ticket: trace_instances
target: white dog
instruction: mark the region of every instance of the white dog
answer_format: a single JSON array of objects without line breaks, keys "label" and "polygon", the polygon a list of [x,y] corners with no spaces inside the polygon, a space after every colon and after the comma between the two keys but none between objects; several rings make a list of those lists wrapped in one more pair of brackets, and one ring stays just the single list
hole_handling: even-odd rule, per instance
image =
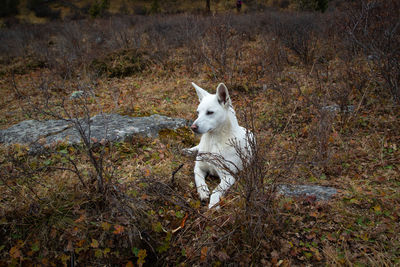
[{"label": "white dog", "polygon": [[[232,106],[228,91],[225,85],[221,83],[217,86],[216,94],[211,94],[193,83],[192,84],[195,88],[200,101],[197,111],[198,117],[194,122],[191,127],[194,132],[202,135],[199,145],[186,150],[192,153],[197,153],[196,161],[194,171],[196,187],[202,202],[210,197],[209,207],[210,209],[219,203],[220,199],[234,183],[236,179],[229,173],[236,172],[243,167],[241,158],[232,144],[235,143],[244,153],[251,154],[249,147],[247,130],[239,125],[236,116],[235,112]],[[211,195],[205,180],[207,174],[220,177],[220,183],[213,191]],[[230,171],[221,167],[221,164],[210,162],[213,160],[206,160],[200,155],[208,155],[212,154],[222,158]],[[250,137],[252,138],[251,132]]]}]

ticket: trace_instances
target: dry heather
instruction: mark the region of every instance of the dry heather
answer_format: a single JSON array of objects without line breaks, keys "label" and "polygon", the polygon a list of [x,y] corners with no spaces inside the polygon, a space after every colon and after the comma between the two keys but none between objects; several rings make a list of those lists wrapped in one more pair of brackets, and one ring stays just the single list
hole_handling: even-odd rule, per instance
[{"label": "dry heather", "polygon": [[[102,111],[138,117],[158,113],[193,120],[198,100],[189,82],[195,81],[211,91],[220,81],[227,84],[241,123],[257,135],[256,159],[237,175],[238,180],[223,200],[221,211],[209,210],[199,202],[193,179],[193,159],[181,154],[182,148],[194,146],[198,139],[187,129],[161,132],[158,139],[135,138],[129,142],[112,144],[81,135],[86,141],[80,146],[57,144],[42,154],[30,155],[24,146],[0,147],[0,265],[80,265],[84,266],[145,265],[246,265],[285,266],[308,265],[391,266],[400,264],[399,213],[400,202],[399,71],[399,5],[396,0],[384,1],[360,1],[323,14],[279,11],[241,14],[140,16],[112,16],[108,19],[78,20],[35,25],[20,25],[0,30],[0,127],[4,128],[28,118],[88,117]],[[294,198],[275,195],[275,186],[282,183],[330,185],[341,191],[331,202],[317,202],[314,197]],[[78,89],[89,93],[82,100],[70,100],[69,95]],[[209,183],[216,185],[216,180],[209,176]]]}]

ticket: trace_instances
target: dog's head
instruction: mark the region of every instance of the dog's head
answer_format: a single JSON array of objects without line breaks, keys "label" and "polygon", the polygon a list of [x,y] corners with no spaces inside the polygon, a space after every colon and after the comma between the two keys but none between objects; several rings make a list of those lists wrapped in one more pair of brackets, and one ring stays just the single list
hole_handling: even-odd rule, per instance
[{"label": "dog's head", "polygon": [[196,133],[203,134],[209,132],[211,132],[220,126],[226,121],[230,107],[231,107],[231,101],[229,95],[228,90],[224,84],[220,83],[217,88],[216,94],[211,94],[206,91],[197,85],[192,83],[196,90],[200,103],[197,109],[198,116],[190,128]]}]

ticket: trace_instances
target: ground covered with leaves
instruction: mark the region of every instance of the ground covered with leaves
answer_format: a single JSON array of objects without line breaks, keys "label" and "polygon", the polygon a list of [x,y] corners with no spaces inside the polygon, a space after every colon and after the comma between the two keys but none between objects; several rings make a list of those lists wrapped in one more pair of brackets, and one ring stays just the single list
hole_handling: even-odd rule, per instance
[{"label": "ground covered with leaves", "polygon": [[[194,159],[182,153],[182,149],[196,145],[198,138],[187,128],[161,132],[156,140],[137,136],[128,142],[115,143],[89,138],[82,145],[70,146],[59,142],[40,154],[30,154],[25,146],[1,146],[0,151],[0,265],[81,265],[85,266],[224,265],[306,266],[313,265],[388,266],[400,265],[400,164],[399,52],[400,44],[398,21],[399,5],[394,1],[365,1],[323,14],[275,11],[247,14],[223,14],[212,16],[176,15],[157,17],[122,17],[19,26],[1,30],[0,124],[2,129],[29,118],[44,119],[73,116],[83,117],[104,111],[133,116],[159,114],[194,120],[198,99],[191,85],[192,81],[213,92],[220,81],[226,83],[241,125],[251,129],[257,135],[257,149],[254,162],[237,175],[238,181],[223,199],[221,210],[208,209],[198,198],[193,177]],[[276,185],[283,184],[315,184],[335,187],[340,191],[330,202],[318,202],[315,197],[292,198],[275,194]],[[69,99],[74,90],[87,92],[84,101]],[[206,182],[216,187],[218,179],[210,176]]]}]

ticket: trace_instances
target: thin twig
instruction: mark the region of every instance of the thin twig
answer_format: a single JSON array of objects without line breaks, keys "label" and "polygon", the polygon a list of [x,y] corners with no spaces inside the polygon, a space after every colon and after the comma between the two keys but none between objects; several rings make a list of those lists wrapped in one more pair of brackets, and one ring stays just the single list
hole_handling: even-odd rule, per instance
[{"label": "thin twig", "polygon": [[172,172],[171,183],[173,187],[175,184],[175,175],[184,165],[184,163],[183,163],[181,164],[180,165],[180,166]]}]

